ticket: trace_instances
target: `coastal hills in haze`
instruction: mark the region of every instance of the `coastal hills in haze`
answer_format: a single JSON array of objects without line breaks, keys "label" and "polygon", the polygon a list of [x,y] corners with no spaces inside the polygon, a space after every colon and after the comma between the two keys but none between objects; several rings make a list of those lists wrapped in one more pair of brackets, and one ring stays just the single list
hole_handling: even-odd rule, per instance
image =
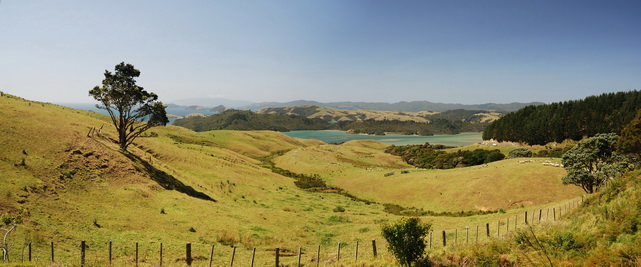
[{"label": "coastal hills in haze", "polygon": [[376,102],[329,102],[325,103],[316,101],[303,100],[299,100],[287,102],[269,102],[253,103],[245,101],[232,100],[221,98],[196,98],[172,101],[169,103],[177,105],[184,106],[216,107],[221,105],[230,108],[240,109],[259,110],[268,107],[312,106],[325,107],[350,110],[355,109],[361,109],[385,111],[417,112],[424,111],[444,112],[444,111],[461,109],[468,110],[490,110],[506,112],[516,111],[526,106],[533,105],[540,105],[545,103],[540,102],[520,103],[516,102],[503,104],[494,103],[476,104],[471,105],[450,103],[438,103],[427,101],[403,101],[394,103]]}]

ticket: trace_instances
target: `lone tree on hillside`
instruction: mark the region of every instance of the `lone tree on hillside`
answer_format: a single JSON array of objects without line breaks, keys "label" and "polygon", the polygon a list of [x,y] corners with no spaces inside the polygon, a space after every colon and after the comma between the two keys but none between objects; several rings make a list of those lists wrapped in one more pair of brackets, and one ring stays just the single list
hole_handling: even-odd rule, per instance
[{"label": "lone tree on hillside", "polygon": [[563,184],[573,184],[581,187],[586,193],[594,193],[609,180],[622,173],[630,169],[629,159],[615,151],[615,145],[617,142],[618,136],[612,132],[607,134],[600,134],[582,141],[577,145],[563,154],[562,161],[568,175],[562,178]]},{"label": "lone tree on hillside", "polygon": [[158,99],[158,95],[146,91],[141,87],[137,85],[135,78],[140,76],[140,71],[132,65],[122,62],[115,66],[115,73],[105,70],[102,87],[96,86],[88,93],[101,103],[96,107],[107,110],[118,133],[120,147],[124,152],[135,138],[151,127],[168,124],[168,120],[164,105]]}]

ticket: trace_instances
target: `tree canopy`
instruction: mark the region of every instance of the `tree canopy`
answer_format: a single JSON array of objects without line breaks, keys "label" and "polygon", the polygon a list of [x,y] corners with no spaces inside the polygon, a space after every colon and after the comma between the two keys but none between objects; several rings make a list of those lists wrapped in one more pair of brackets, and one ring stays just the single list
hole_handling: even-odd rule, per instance
[{"label": "tree canopy", "polygon": [[635,117],[629,124],[625,126],[621,132],[621,135],[617,142],[616,147],[618,152],[625,154],[632,155],[638,159],[641,158],[641,108],[637,113]]},{"label": "tree canopy", "polygon": [[594,193],[609,180],[622,173],[630,169],[629,160],[624,156],[615,151],[615,146],[618,136],[612,132],[607,134],[600,134],[582,141],[563,155],[562,162],[567,172],[566,176],[562,178],[563,184],[573,184],[581,187],[586,193]]},{"label": "tree canopy", "polygon": [[135,78],[139,77],[140,71],[132,65],[122,62],[115,66],[115,73],[105,70],[102,86],[95,86],[88,94],[93,97],[102,104],[95,105],[99,108],[107,110],[118,133],[120,147],[124,152],[135,138],[151,127],[168,124],[168,120],[165,107],[162,102],[158,101],[158,97],[155,93],[147,92],[143,87],[136,85]]},{"label": "tree canopy", "polygon": [[493,139],[501,141],[523,142],[532,145],[543,145],[550,142],[562,142],[567,139],[578,140],[601,133],[608,133],[613,132],[619,134],[625,125],[630,122],[641,107],[641,91],[636,91],[608,93],[597,96],[591,96],[581,100],[561,102],[535,106],[527,106],[515,112],[509,113],[495,121],[485,128],[483,135],[484,140]]}]

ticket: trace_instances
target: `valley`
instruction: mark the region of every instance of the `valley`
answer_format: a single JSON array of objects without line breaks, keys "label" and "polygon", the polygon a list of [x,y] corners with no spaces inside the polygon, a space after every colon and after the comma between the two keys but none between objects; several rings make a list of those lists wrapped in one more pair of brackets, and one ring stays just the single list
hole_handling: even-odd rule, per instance
[{"label": "valley", "polygon": [[[337,146],[314,140],[292,138],[274,131],[217,131],[197,132],[174,126],[151,128],[147,137],[138,138],[130,154],[119,152],[109,117],[100,114],[27,100],[4,94],[0,99],[1,140],[0,165],[3,186],[0,190],[2,214],[21,214],[23,221],[11,239],[15,245],[11,255],[15,260],[26,242],[32,242],[40,265],[47,263],[50,242],[56,243],[56,262],[71,264],[77,261],[77,246],[82,239],[88,241],[90,260],[99,265],[104,264],[106,247],[110,240],[114,245],[117,265],[127,266],[134,261],[133,243],[138,242],[143,249],[144,264],[155,265],[158,245],[162,243],[165,249],[165,264],[184,264],[184,243],[192,243],[198,258],[195,265],[205,265],[211,244],[216,245],[216,266],[228,261],[231,246],[236,246],[238,255],[246,257],[253,247],[258,248],[257,266],[273,261],[273,247],[292,252],[301,247],[311,251],[320,244],[324,262],[335,257],[336,243],[344,244],[345,253],[354,253],[354,242],[366,243],[376,239],[379,245],[379,258],[368,260],[386,266],[394,263],[380,235],[380,223],[396,221],[400,216],[386,210],[386,205],[437,212],[490,211],[487,215],[459,216],[422,216],[423,220],[432,223],[435,231],[461,229],[512,217],[528,210],[543,209],[576,199],[582,194],[577,187],[563,185],[560,180],[564,169],[545,166],[539,163],[523,164],[515,160],[506,160],[479,167],[471,167],[448,170],[420,170],[385,152],[386,144],[374,141],[351,141]],[[317,174],[330,186],[340,188],[355,197],[299,189],[292,179],[272,172],[261,163],[261,159],[270,156],[276,166],[296,173]],[[310,251],[302,260],[310,264],[315,258]],[[282,259],[292,265],[295,257]],[[99,133],[89,133],[91,128],[101,129]]]}]

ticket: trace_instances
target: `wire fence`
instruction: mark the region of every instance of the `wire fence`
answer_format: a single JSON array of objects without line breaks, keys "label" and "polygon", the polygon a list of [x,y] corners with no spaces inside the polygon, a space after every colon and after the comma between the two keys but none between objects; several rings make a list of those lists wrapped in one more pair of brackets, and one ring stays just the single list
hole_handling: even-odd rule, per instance
[{"label": "wire fence", "polygon": [[[230,246],[195,243],[132,242],[126,243],[79,241],[77,245],[57,247],[55,243],[36,242],[24,244],[19,259],[9,258],[10,262],[28,263],[37,266],[252,266],[321,266],[350,264],[354,265],[375,262],[394,262],[393,256],[386,249],[387,244],[376,240],[366,241],[359,240],[352,242],[339,242],[334,246],[312,246],[293,248],[242,248]],[[428,252],[452,246],[467,244],[482,244],[511,235],[526,225],[533,226],[557,222],[584,201],[582,197],[573,199],[563,204],[543,209],[535,209],[507,216],[494,221],[463,228],[435,229],[429,232],[426,240]]]}]

